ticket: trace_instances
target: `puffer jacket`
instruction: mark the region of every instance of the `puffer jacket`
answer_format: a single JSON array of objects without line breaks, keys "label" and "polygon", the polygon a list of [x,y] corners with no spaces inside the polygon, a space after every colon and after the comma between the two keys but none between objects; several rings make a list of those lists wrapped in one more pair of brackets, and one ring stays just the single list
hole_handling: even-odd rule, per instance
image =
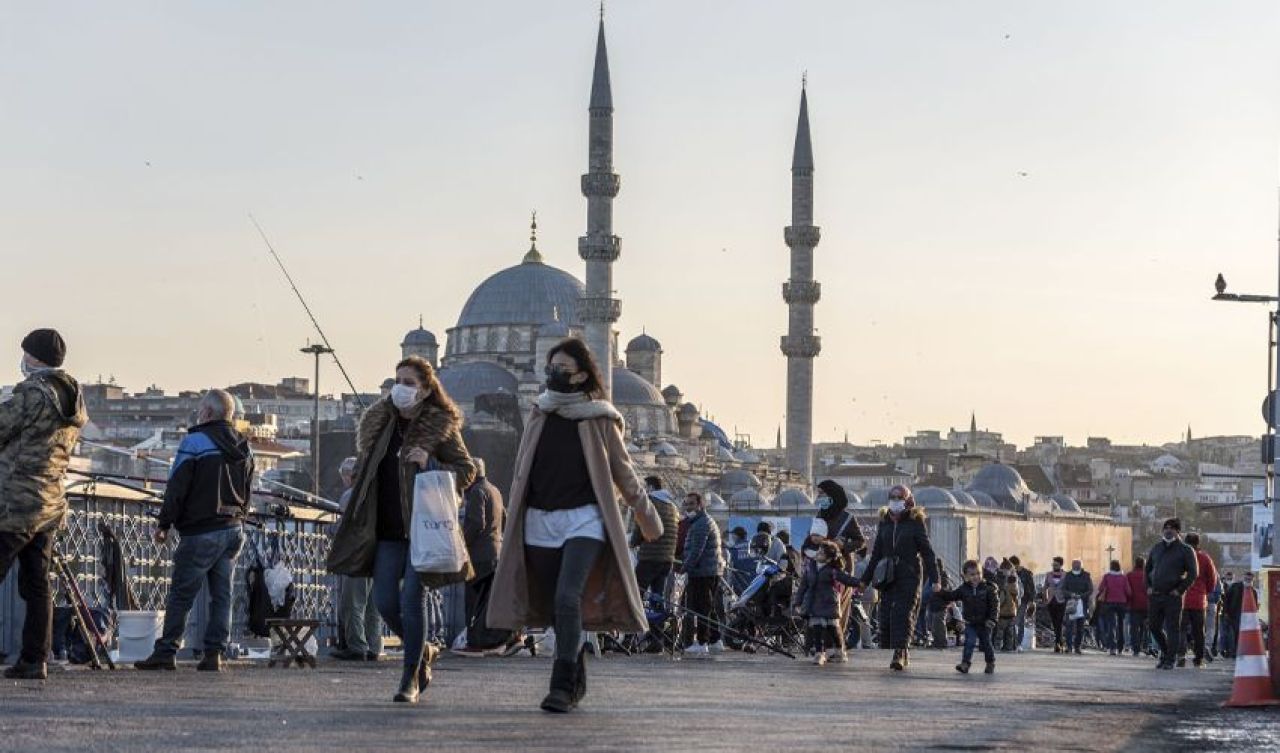
[{"label": "puffer jacket", "polygon": [[61,369],[46,369],[37,372],[14,387],[11,399],[0,404],[0,532],[32,534],[57,529],[66,514],[65,477],[73,450],[88,419],[80,385]]},{"label": "puffer jacket", "polygon": [[801,615],[809,618],[840,619],[841,600],[836,587],[837,582],[851,588],[859,582],[854,576],[837,567],[837,563],[820,564],[815,560],[810,560],[806,563],[797,589],[793,597],[793,604],[798,607]]},{"label": "puffer jacket", "polygon": [[249,511],[255,467],[253,456],[247,439],[234,429],[230,421],[218,420],[192,427],[179,446],[164,495],[164,500],[157,522],[157,528],[164,530],[175,527],[182,536],[197,535],[240,525]]},{"label": "puffer jacket", "polygon": [[649,497],[663,524],[663,535],[653,542],[645,542],[642,533],[637,526],[633,529],[629,546],[638,548],[637,557],[638,561],[673,563],[676,557],[679,515],[674,498],[665,490],[660,489],[649,493]]},{"label": "puffer jacket", "polygon": [[976,586],[966,581],[954,590],[943,590],[936,595],[937,600],[944,602],[960,602],[964,621],[970,625],[979,626],[991,621],[996,621],[998,617],[999,602],[996,587],[984,579]]},{"label": "puffer jacket", "polygon": [[1007,583],[1008,576],[1002,576],[1005,580],[1004,584],[1000,587],[999,612],[1000,618],[1011,619],[1017,617],[1021,595],[1021,588],[1014,575],[1014,583]]},{"label": "puffer jacket", "polygon": [[683,561],[683,572],[690,577],[708,577],[721,575],[724,568],[719,528],[706,512],[702,511],[691,517],[688,532],[684,542]]},{"label": "puffer jacket", "polygon": [[1194,582],[1198,573],[1198,560],[1193,549],[1179,538],[1175,538],[1172,542],[1159,541],[1151,548],[1145,567],[1146,584],[1153,595],[1183,595]]}]

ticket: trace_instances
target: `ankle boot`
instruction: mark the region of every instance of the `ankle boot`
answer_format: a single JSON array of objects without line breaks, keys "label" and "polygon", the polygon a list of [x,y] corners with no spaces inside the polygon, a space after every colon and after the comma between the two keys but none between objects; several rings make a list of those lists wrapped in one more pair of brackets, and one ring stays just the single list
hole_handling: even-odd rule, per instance
[{"label": "ankle boot", "polygon": [[892,660],[890,664],[890,669],[897,671],[900,671],[904,669],[903,656],[904,651],[901,649],[895,649],[894,651]]},{"label": "ankle boot", "polygon": [[34,679],[43,680],[47,679],[47,666],[45,662],[31,663],[20,660],[4,671],[3,676],[8,679]]},{"label": "ankle boot", "polygon": [[428,643],[424,645],[422,657],[417,674],[417,682],[420,693],[425,693],[432,680],[432,665],[439,654],[439,649],[433,644]]},{"label": "ankle boot", "polygon": [[417,703],[419,695],[419,673],[422,662],[418,662],[405,665],[402,671],[402,676],[398,690],[393,699],[395,702],[408,703]]},{"label": "ankle boot", "polygon": [[571,710],[575,704],[574,698],[578,668],[578,662],[556,659],[554,663],[550,684],[550,691],[541,704],[541,708],[545,711],[557,713],[565,713]]},{"label": "ankle boot", "polygon": [[573,694],[573,705],[578,705],[584,696],[587,690],[586,661],[585,646],[580,651],[578,656]]}]

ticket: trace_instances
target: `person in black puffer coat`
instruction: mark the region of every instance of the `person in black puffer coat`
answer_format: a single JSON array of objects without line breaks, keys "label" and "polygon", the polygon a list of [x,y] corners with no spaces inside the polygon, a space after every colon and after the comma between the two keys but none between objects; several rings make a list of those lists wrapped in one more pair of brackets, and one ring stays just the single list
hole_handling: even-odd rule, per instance
[{"label": "person in black puffer coat", "polygon": [[935,593],[941,590],[936,564],[936,557],[931,545],[923,511],[917,508],[910,490],[901,484],[890,489],[888,508],[882,509],[872,553],[862,578],[863,585],[872,585],[880,562],[891,557],[893,563],[887,567],[892,573],[892,581],[883,585],[875,583],[880,593],[879,634],[881,648],[894,648],[894,654],[889,668],[898,671],[905,669],[909,662],[908,648],[919,606],[922,570],[932,584]]}]

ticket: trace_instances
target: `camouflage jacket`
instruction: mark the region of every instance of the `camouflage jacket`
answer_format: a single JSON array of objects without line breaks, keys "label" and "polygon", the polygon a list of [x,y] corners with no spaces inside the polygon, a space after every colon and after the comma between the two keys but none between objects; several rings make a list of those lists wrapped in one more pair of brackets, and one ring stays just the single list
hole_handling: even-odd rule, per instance
[{"label": "camouflage jacket", "polygon": [[0,404],[0,532],[33,533],[56,529],[61,523],[67,508],[64,485],[66,472],[73,449],[87,420],[81,388],[74,379],[61,370],[42,370],[17,385],[10,400]]}]

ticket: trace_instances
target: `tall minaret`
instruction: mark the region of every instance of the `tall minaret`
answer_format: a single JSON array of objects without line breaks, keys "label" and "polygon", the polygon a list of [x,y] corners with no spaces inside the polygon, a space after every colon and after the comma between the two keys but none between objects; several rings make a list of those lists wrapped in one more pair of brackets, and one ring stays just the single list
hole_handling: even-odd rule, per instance
[{"label": "tall minaret", "polygon": [[587,199],[587,233],[579,238],[579,255],[586,263],[586,295],[580,300],[578,315],[584,325],[586,341],[599,363],[607,392],[611,393],[614,358],[612,329],[620,314],[620,300],[613,298],[612,264],[620,255],[620,239],[612,232],[612,201],[619,191],[620,178],[613,170],[613,107],[602,12],[599,28],[589,106],[589,172],[581,177],[581,191]]},{"label": "tall minaret", "polygon": [[820,338],[814,335],[814,306],[820,298],[820,285],[813,279],[813,251],[819,240],[819,228],[813,225],[813,160],[809,126],[806,88],[803,84],[792,163],[792,224],[785,228],[784,237],[791,254],[790,278],[783,286],[783,297],[789,308],[789,333],[781,338],[781,351],[787,358],[787,397],[786,440],[787,466],[801,474],[807,483],[812,483],[812,438],[813,360],[821,352]]}]

